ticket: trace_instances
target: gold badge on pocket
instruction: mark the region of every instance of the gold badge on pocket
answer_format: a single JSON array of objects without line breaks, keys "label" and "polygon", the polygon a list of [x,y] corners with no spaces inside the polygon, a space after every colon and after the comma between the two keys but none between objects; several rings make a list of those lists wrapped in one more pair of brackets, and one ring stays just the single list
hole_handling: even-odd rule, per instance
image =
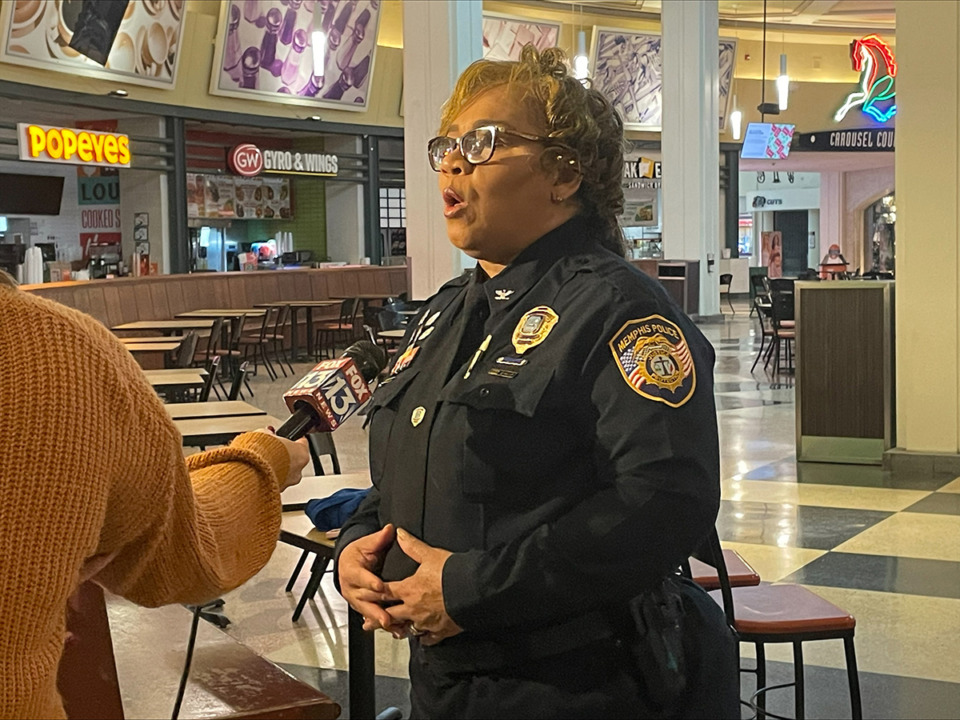
[{"label": "gold badge on pocket", "polygon": [[538,306],[527,312],[521,317],[514,331],[512,338],[512,343],[516,353],[521,355],[530,349],[540,344],[544,341],[560,318],[549,306]]},{"label": "gold badge on pocket", "polygon": [[423,406],[419,406],[413,410],[411,418],[411,422],[414,428],[415,427],[419,426],[425,417],[426,411]]}]

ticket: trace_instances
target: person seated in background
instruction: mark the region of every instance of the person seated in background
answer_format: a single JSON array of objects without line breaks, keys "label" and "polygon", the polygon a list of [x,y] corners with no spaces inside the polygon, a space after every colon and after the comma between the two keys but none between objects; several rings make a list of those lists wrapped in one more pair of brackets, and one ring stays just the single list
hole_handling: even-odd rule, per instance
[{"label": "person seated in background", "polygon": [[305,440],[290,442],[266,431],[241,434],[230,446],[183,458],[180,435],[133,358],[101,324],[74,309],[18,291],[12,278],[0,271],[0,362],[5,371],[0,378],[0,418],[7,437],[0,467],[0,718],[66,717],[56,686],[58,665],[63,654],[67,600],[84,580],[92,579],[110,591],[148,608],[171,603],[203,603],[242,584],[264,566],[276,546],[281,516],[280,491],[297,482],[310,456]]},{"label": "person seated in background", "polygon": [[[838,244],[831,244],[826,255],[822,258],[820,276],[823,279],[830,279],[836,275],[845,273],[848,263],[840,252],[840,248]],[[827,266],[837,266],[832,268]]]}]

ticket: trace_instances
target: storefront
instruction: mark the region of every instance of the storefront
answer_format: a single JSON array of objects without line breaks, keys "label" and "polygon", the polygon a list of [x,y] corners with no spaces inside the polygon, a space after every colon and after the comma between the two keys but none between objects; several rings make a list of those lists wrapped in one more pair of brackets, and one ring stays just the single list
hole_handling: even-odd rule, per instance
[{"label": "storefront", "polygon": [[[92,278],[164,271],[166,260],[163,248],[166,243],[168,174],[173,171],[170,143],[162,136],[163,119],[123,113],[103,113],[84,108],[67,108],[37,101],[5,102],[0,105],[0,248],[0,263],[8,270],[30,281]],[[29,277],[22,276],[26,267]]]}]

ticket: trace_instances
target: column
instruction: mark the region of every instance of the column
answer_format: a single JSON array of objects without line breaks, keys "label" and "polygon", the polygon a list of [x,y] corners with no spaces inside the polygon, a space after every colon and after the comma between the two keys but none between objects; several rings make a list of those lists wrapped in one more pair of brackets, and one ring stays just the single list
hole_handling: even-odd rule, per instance
[{"label": "column", "polygon": [[682,0],[664,0],[662,10],[663,111],[662,116],[663,192],[663,242],[665,259],[700,260],[700,317],[719,315],[719,257],[721,248],[719,218],[719,127],[718,94],[719,90],[718,7],[716,0],[689,2]]},{"label": "column", "polygon": [[461,272],[464,264],[473,265],[473,261],[451,245],[447,236],[436,175],[429,166],[426,153],[426,142],[437,133],[441,106],[449,95],[460,73],[472,62],[482,56],[482,1],[458,2],[451,0],[408,0],[403,3],[404,62],[404,153],[407,220],[407,252],[411,265],[412,280],[411,297],[418,299],[429,297],[444,283]]},{"label": "column", "polygon": [[[365,246],[364,191],[362,184],[350,182],[326,181],[325,186],[327,249],[327,254],[331,261],[345,261],[352,264],[358,263],[366,255]],[[352,136],[326,138],[324,148],[326,152],[350,154],[362,154],[364,150],[361,138]]]},{"label": "column", "polygon": [[[134,237],[135,215],[146,214],[148,222],[147,233],[150,250],[150,262],[157,263],[160,274],[171,273],[170,211],[168,197],[168,177],[166,172],[140,169],[120,169],[119,174],[122,250],[124,262],[129,262],[136,248]],[[125,117],[118,121],[118,131],[133,136],[148,138],[163,138],[165,131],[165,123],[163,117]],[[132,151],[135,162],[142,166],[149,163],[145,157],[137,160],[135,147]],[[157,151],[158,145],[147,145],[149,151]]]},{"label": "column", "polygon": [[960,355],[958,341],[960,293],[960,213],[958,173],[960,166],[960,112],[958,90],[960,83],[960,5],[954,2],[896,2],[898,60],[896,138],[897,245],[896,250],[896,367],[897,447],[911,452],[957,454],[960,443]]}]

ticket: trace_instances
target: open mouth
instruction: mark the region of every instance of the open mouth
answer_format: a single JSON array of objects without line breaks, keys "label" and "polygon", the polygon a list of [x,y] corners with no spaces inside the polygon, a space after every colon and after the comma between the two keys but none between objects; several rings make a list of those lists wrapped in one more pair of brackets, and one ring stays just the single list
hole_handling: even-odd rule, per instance
[{"label": "open mouth", "polygon": [[445,217],[450,218],[454,217],[462,211],[466,207],[466,203],[460,195],[449,186],[443,190],[442,195],[444,203],[444,213]]}]

